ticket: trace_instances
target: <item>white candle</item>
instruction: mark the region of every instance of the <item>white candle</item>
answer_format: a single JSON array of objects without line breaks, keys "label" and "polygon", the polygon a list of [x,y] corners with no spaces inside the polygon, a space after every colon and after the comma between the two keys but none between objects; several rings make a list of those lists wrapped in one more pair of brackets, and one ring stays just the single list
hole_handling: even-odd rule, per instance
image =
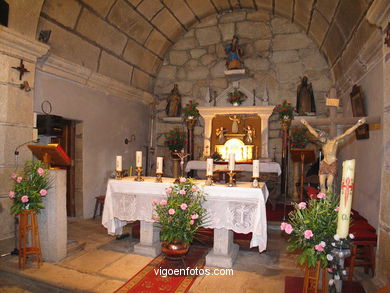
[{"label": "white candle", "polygon": [[213,160],[212,158],[208,158],[207,161],[206,175],[209,176],[213,176]]},{"label": "white candle", "polygon": [[122,156],[116,156],[116,171],[122,171]]},{"label": "white candle", "polygon": [[349,232],[350,216],[352,201],[352,197],[354,181],[355,159],[349,160],[343,162],[343,167],[342,180],[340,200],[338,216],[337,234],[342,238],[346,238]]},{"label": "white candle", "polygon": [[156,173],[163,173],[163,157],[157,157],[156,168]]},{"label": "white candle", "polygon": [[136,151],[136,167],[142,167],[142,151]]},{"label": "white candle", "polygon": [[259,177],[260,169],[260,164],[259,160],[253,160],[253,177]]},{"label": "white candle", "polygon": [[234,153],[230,153],[229,156],[229,165],[228,167],[229,171],[233,171],[235,168],[235,155]]}]

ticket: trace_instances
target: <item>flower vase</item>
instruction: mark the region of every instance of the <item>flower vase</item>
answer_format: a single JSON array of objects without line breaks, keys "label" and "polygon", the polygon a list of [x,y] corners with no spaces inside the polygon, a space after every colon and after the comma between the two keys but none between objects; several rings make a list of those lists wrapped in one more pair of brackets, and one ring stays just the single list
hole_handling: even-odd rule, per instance
[{"label": "flower vase", "polygon": [[239,106],[239,103],[238,102],[234,102],[233,105],[234,106]]},{"label": "flower vase", "polygon": [[281,127],[283,131],[287,131],[289,128],[291,124],[291,121],[293,121],[289,118],[284,118],[280,120],[281,124]]},{"label": "flower vase", "polygon": [[187,253],[189,249],[189,245],[188,245],[182,241],[174,241],[170,243],[163,242],[161,243],[162,251],[165,255],[171,258],[178,258],[183,256]]}]

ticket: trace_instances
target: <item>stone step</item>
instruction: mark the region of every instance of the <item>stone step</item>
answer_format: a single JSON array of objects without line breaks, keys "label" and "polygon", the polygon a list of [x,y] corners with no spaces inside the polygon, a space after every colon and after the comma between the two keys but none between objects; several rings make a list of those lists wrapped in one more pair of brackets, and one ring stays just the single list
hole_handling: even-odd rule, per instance
[{"label": "stone step", "polygon": [[69,240],[68,238],[67,245],[67,257],[68,257],[75,254],[80,251],[85,250],[85,248],[86,242],[80,242],[76,240]]}]

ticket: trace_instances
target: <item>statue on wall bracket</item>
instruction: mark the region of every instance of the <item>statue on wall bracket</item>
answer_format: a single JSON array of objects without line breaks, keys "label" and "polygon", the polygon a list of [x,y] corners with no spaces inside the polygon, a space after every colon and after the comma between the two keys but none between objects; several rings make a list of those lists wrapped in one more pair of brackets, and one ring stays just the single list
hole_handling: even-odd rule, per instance
[{"label": "statue on wall bracket", "polygon": [[178,85],[176,84],[174,84],[174,86],[171,92],[167,98],[167,100],[166,113],[168,117],[180,117],[181,113],[181,96],[178,89]]},{"label": "statue on wall bracket", "polygon": [[226,68],[225,73],[226,75],[237,74],[244,74],[245,70],[241,59],[243,55],[243,51],[239,44],[239,39],[237,35],[234,35],[232,40],[230,44],[225,48],[226,58]]},{"label": "statue on wall bracket", "polygon": [[297,91],[297,99],[296,110],[300,116],[311,116],[315,115],[316,112],[314,96],[313,92],[312,85],[309,81],[308,83],[308,79],[305,75],[301,80],[301,84],[298,86]]}]

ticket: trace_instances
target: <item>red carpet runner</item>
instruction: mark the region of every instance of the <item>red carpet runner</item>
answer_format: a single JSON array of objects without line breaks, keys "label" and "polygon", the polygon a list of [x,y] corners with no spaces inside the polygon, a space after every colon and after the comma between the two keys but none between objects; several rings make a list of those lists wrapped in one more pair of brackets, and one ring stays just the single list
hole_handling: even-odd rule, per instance
[{"label": "red carpet runner", "polygon": [[188,253],[185,258],[186,267],[185,268],[181,261],[172,261],[166,260],[164,256],[160,255],[154,259],[121,287],[113,293],[134,293],[138,292],[147,293],[161,292],[168,293],[177,292],[184,293],[188,291],[197,277],[196,275],[172,276],[163,276],[156,273],[159,268],[166,269],[185,269],[187,267],[200,269],[204,267],[205,261],[205,256],[209,249],[210,248],[192,245]]},{"label": "red carpet runner", "polygon": [[[287,276],[286,278],[285,276],[285,292],[283,293],[301,293],[303,289],[303,278],[301,277],[291,277]],[[343,284],[343,293],[365,293],[365,291],[362,286],[358,282],[348,281],[344,281]],[[317,292],[321,293],[321,290]]]}]

